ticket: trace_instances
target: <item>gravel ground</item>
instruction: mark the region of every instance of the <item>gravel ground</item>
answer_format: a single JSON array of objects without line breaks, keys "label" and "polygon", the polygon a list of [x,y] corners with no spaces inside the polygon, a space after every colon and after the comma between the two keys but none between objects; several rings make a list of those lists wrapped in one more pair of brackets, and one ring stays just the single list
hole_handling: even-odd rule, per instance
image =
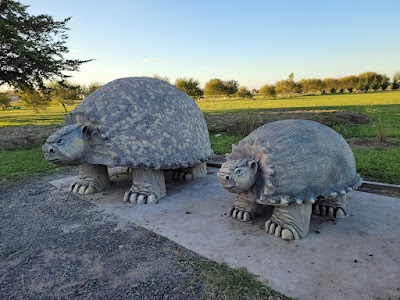
[{"label": "gravel ground", "polygon": [[[204,279],[198,266],[192,263],[204,258],[164,238],[144,229],[123,221],[78,198],[71,194],[58,191],[47,182],[67,174],[55,175],[38,177],[10,186],[0,188],[0,299],[69,299],[73,298],[86,299],[207,299],[214,298],[204,292]],[[74,174],[76,170],[69,170],[68,174]]]}]

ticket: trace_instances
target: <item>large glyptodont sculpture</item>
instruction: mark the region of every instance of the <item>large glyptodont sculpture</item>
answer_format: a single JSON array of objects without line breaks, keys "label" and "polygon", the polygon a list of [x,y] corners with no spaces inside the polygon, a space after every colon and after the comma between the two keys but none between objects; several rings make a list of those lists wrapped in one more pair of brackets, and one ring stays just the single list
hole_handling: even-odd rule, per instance
[{"label": "large glyptodont sculpture", "polygon": [[82,194],[96,193],[110,186],[107,166],[123,166],[132,168],[133,185],[124,195],[124,202],[139,203],[154,203],[166,195],[164,170],[176,170],[174,177],[183,180],[198,178],[206,175],[206,166],[205,161],[213,155],[210,145],[207,128],[203,115],[193,100],[183,92],[166,82],[152,78],[131,77],[118,79],[103,86],[88,96],[65,118],[64,126],[48,138],[42,149],[47,160],[60,165],[79,165],[80,179],[71,186],[71,192]]},{"label": "large glyptodont sculpture", "polygon": [[316,122],[304,120],[284,120],[266,124],[255,130],[237,145],[233,145],[232,153],[227,155],[227,160],[221,167],[218,173],[218,177],[223,187],[230,192],[237,194],[237,198],[229,213],[233,218],[248,221],[260,215],[265,204],[274,206],[272,217],[265,224],[266,231],[273,235],[289,240],[304,237],[308,234],[312,208],[314,204],[314,213],[339,218],[346,216],[346,193],[361,186],[361,178],[356,172],[356,166],[352,151],[341,135],[328,127]]}]

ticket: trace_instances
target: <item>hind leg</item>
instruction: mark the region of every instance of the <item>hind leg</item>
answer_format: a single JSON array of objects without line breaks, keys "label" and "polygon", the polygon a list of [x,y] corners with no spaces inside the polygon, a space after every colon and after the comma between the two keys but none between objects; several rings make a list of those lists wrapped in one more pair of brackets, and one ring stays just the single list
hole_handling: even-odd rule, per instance
[{"label": "hind leg", "polygon": [[308,235],[311,214],[312,208],[312,204],[293,204],[295,205],[283,206],[276,206],[273,211],[271,218],[265,223],[265,229],[269,234],[281,237],[286,240],[300,239]]},{"label": "hind leg", "polygon": [[179,169],[174,171],[174,177],[173,175],[174,180],[186,181],[189,180],[205,177],[207,174],[206,163],[204,162],[189,168]]},{"label": "hind leg", "polygon": [[157,203],[162,197],[166,196],[166,190],[164,174],[163,170],[143,169],[138,169],[134,168],[132,171],[132,185],[129,191],[125,192],[123,199],[123,202],[129,203],[146,204],[150,204]]},{"label": "hind leg", "polygon": [[328,216],[332,218],[343,218],[347,215],[346,204],[346,194],[342,195],[340,195],[335,197],[319,200],[315,203],[313,209],[313,213],[317,215]]}]

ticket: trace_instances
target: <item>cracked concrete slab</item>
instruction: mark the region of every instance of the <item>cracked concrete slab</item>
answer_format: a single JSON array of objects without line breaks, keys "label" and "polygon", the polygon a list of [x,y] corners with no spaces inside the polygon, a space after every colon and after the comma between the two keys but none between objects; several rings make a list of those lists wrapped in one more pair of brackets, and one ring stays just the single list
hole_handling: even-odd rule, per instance
[{"label": "cracked concrete slab", "polygon": [[[98,194],[80,197],[106,210],[169,239],[212,260],[226,263],[233,268],[244,267],[274,289],[288,296],[300,299],[400,299],[400,293],[400,199],[359,192],[351,192],[348,196],[348,209],[351,215],[337,221],[317,216],[312,217],[309,234],[305,239],[288,242],[267,234],[263,227],[268,216],[252,224],[233,220],[226,215],[228,208],[234,203],[234,195],[224,190],[220,185],[216,177],[217,169],[209,168],[210,173],[204,178],[188,182],[174,182],[167,177],[167,196],[154,205],[144,205],[126,204],[122,202],[123,194],[130,186],[129,174],[119,173],[124,170],[120,168],[112,170],[113,187]],[[75,177],[50,182],[61,189],[67,189]]]}]

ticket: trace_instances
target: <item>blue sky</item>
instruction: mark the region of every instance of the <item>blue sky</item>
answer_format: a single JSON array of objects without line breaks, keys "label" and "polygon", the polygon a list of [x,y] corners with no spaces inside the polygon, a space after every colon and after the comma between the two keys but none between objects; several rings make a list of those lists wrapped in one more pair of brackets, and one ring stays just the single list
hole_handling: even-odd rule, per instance
[{"label": "blue sky", "polygon": [[70,49],[69,58],[96,59],[81,66],[80,71],[72,73],[72,81],[83,84],[98,81],[105,83],[117,78],[129,76],[152,76],[156,74],[169,77],[173,83],[177,77],[192,77],[199,80],[203,86],[209,79],[236,80],[243,86],[258,88],[265,84],[272,84],[293,72],[296,80],[312,78],[339,77],[369,71],[374,71],[392,76],[396,71],[400,71],[400,0],[365,0],[305,1],[291,0],[282,1],[256,0],[231,1],[205,0],[200,1],[182,0],[130,0],[99,1],[89,0],[19,0],[24,4],[30,5],[29,12],[33,14],[45,13],[51,15],[56,20],[72,17],[68,25],[70,29],[67,45]]}]

